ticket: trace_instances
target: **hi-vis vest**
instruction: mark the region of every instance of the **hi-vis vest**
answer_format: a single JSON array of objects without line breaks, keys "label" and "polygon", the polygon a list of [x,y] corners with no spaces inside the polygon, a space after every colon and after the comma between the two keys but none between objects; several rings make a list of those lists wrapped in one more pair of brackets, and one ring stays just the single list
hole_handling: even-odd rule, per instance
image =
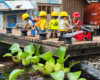
[{"label": "hi-vis vest", "polygon": [[52,30],[58,30],[59,28],[59,20],[55,19],[52,19],[49,24],[49,28]]},{"label": "hi-vis vest", "polygon": [[[73,27],[75,25],[75,21],[73,19],[73,25],[72,23]],[[79,21],[76,22],[79,23]],[[79,27],[78,24],[77,27]]]},{"label": "hi-vis vest", "polygon": [[68,23],[68,20],[67,21]]}]

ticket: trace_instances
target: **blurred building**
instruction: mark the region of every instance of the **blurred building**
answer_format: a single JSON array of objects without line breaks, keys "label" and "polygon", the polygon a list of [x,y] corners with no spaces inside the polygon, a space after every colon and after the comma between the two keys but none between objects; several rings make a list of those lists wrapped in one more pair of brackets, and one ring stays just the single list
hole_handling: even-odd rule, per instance
[{"label": "blurred building", "polygon": [[15,27],[17,23],[23,22],[22,21],[22,14],[27,12],[27,10],[34,10],[34,8],[30,2],[28,1],[19,1],[21,0],[17,1],[6,1],[2,0],[1,2],[0,0],[0,29],[2,29],[8,27]]}]

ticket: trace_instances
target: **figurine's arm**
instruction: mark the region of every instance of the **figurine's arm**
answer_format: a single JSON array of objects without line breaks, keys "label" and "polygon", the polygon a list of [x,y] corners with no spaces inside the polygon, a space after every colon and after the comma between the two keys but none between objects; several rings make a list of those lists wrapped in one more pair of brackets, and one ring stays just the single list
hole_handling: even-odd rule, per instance
[{"label": "figurine's arm", "polygon": [[26,24],[23,29],[26,29],[27,25],[28,24]]},{"label": "figurine's arm", "polygon": [[70,27],[72,30],[73,28],[66,20],[65,22],[66,26]]},{"label": "figurine's arm", "polygon": [[73,31],[73,28],[70,24],[69,26]]},{"label": "figurine's arm", "polygon": [[33,24],[32,26],[31,24],[31,29],[34,30]]},{"label": "figurine's arm", "polygon": [[49,30],[51,27],[51,20],[49,24]]},{"label": "figurine's arm", "polygon": [[41,30],[43,31],[44,29],[44,25],[43,25]]},{"label": "figurine's arm", "polygon": [[35,26],[36,26],[40,23],[39,22],[34,25]]}]

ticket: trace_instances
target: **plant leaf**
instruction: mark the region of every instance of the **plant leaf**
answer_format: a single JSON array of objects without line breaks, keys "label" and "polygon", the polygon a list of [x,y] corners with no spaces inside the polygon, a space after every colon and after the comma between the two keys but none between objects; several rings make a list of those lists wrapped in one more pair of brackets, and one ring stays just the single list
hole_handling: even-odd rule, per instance
[{"label": "plant leaf", "polygon": [[35,56],[39,56],[40,55],[39,51],[40,47],[40,45],[39,43],[36,47],[36,52]]},{"label": "plant leaf", "polygon": [[2,56],[4,57],[12,57],[12,54],[10,53],[6,53],[6,54]]},{"label": "plant leaf", "polygon": [[48,60],[55,64],[55,59],[53,57]]},{"label": "plant leaf", "polygon": [[25,70],[19,69],[15,69],[17,70],[12,71],[9,77],[9,80],[15,80],[15,79],[20,73],[24,71]]},{"label": "plant leaf", "polygon": [[69,55],[67,55],[67,58],[66,56],[65,61],[71,56]]},{"label": "plant leaf", "polygon": [[30,56],[30,54],[28,53],[23,53],[21,56],[22,58],[26,58]]},{"label": "plant leaf", "polygon": [[57,63],[62,64],[64,64],[65,60],[66,59],[57,59]]},{"label": "plant leaf", "polygon": [[34,63],[39,63],[40,59],[38,56],[33,56],[35,57],[27,57],[26,60],[27,62],[28,60]]},{"label": "plant leaf", "polygon": [[57,55],[60,59],[64,59],[65,54],[67,49],[66,47],[61,47],[59,48],[58,48],[56,53]]},{"label": "plant leaf", "polygon": [[12,49],[11,52],[13,54],[16,52],[22,52],[22,50],[20,48],[16,47]]},{"label": "plant leaf", "polygon": [[64,72],[62,71],[58,71],[50,74],[55,80],[64,80]]},{"label": "plant leaf", "polygon": [[81,80],[86,80],[88,79],[82,78],[78,79]]},{"label": "plant leaf", "polygon": [[38,65],[33,65],[33,67],[36,71],[37,70],[44,66],[44,64],[38,63]]},{"label": "plant leaf", "polygon": [[75,72],[73,73],[71,72],[67,74],[68,79],[71,80],[78,80],[81,74],[81,71],[77,71],[79,72]]},{"label": "plant leaf", "polygon": [[51,58],[52,58],[53,54],[52,52],[47,52],[45,53],[40,55],[40,57],[47,61]]},{"label": "plant leaf", "polygon": [[34,44],[31,44],[29,45],[24,48],[24,52],[26,53],[30,53],[28,54],[33,55],[35,53],[35,49],[33,45]]},{"label": "plant leaf", "polygon": [[16,43],[12,45],[9,49],[10,50],[12,50],[14,48],[19,48],[20,47],[18,43]]},{"label": "plant leaf", "polygon": [[33,65],[34,70],[37,70],[41,68],[41,67],[37,65]]},{"label": "plant leaf", "polygon": [[64,72],[66,73],[70,72],[70,68],[64,68]]},{"label": "plant leaf", "polygon": [[70,68],[79,63],[81,62],[79,61],[75,62],[72,62],[70,66]]},{"label": "plant leaf", "polygon": [[23,53],[24,52],[18,52],[18,55],[16,56],[20,57]]}]

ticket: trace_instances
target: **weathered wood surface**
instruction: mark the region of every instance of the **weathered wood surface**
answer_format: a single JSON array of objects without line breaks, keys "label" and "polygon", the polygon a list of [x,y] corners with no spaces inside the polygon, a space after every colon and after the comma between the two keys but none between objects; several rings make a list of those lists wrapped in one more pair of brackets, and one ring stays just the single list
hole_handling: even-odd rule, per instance
[{"label": "weathered wood surface", "polygon": [[[47,35],[48,39],[46,40],[41,40],[39,39],[39,35],[36,35],[36,37],[30,37],[28,36],[24,37],[20,36],[21,34],[20,30],[14,30],[13,29],[12,34],[6,34],[6,30],[2,29],[4,30],[0,30],[0,42],[6,43],[10,44],[19,43],[21,47],[26,47],[24,46],[31,44],[29,43],[33,43],[36,47],[37,44],[40,44],[41,46],[41,50],[39,51],[43,52],[52,51],[54,54],[55,56],[56,54],[57,47],[58,48],[62,46],[64,46],[68,48],[68,52],[67,50],[66,55],[69,54],[71,54],[73,56],[77,56],[89,54],[95,54],[100,52],[100,37],[98,36],[93,38],[93,41],[76,41],[75,43],[69,44],[64,44],[64,41],[58,41],[58,38],[51,38],[51,39],[49,38],[50,34],[50,32],[48,32],[48,37]],[[28,32],[28,35],[32,34],[31,33],[30,29]]]}]

